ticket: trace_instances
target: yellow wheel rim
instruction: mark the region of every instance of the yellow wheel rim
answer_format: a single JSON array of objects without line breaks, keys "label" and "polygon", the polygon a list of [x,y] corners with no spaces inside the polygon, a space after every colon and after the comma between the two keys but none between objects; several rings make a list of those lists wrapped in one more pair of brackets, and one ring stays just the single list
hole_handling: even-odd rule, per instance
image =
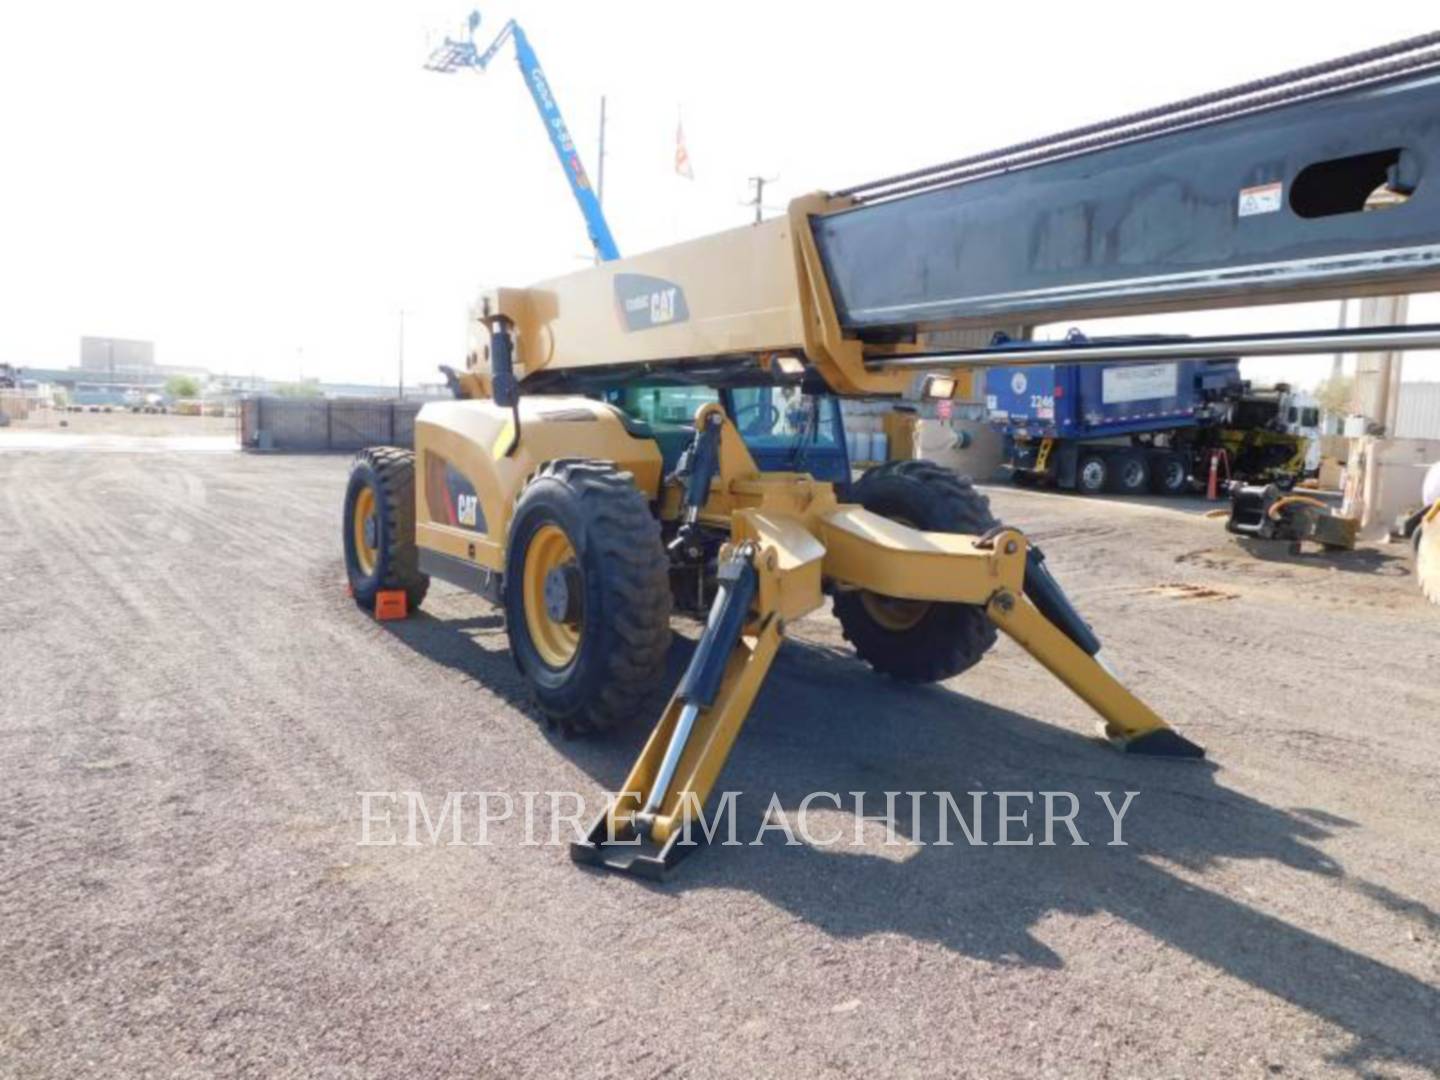
[{"label": "yellow wheel rim", "polygon": [[[862,605],[872,620],[885,629],[894,632],[902,632],[912,629],[923,619],[930,609],[931,602],[897,598],[862,590],[861,595]],[[907,518],[896,515],[891,519],[907,527],[916,528],[915,524]]]},{"label": "yellow wheel rim", "polygon": [[378,539],[378,523],[370,525],[376,514],[376,502],[373,488],[366,485],[356,497],[352,517],[353,544],[357,563],[363,574],[368,577],[374,573],[378,557],[378,547],[369,543],[367,534],[373,530]]},{"label": "yellow wheel rim", "polygon": [[[546,523],[530,539],[524,563],[522,586],[525,617],[530,638],[542,661],[551,668],[562,669],[573,660],[579,648],[582,629],[582,615],[576,614],[572,619],[562,615],[557,618],[552,604],[547,604],[546,585],[552,574],[562,574],[567,566],[576,567],[576,554],[566,533],[556,525]],[[566,575],[571,585],[578,584],[578,574]]]},{"label": "yellow wheel rim", "polygon": [[930,609],[930,602],[897,598],[861,590],[861,602],[871,619],[888,631],[899,632],[911,629],[919,623]]}]

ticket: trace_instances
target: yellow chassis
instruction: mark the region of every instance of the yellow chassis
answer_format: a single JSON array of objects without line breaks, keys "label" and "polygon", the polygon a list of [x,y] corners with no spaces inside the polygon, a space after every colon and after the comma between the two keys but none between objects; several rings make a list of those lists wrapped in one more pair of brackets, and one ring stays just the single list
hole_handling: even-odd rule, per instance
[{"label": "yellow chassis", "polygon": [[1432,603],[1440,605],[1440,501],[1436,501],[1422,517],[1421,531],[1416,548],[1416,575],[1423,592]]}]

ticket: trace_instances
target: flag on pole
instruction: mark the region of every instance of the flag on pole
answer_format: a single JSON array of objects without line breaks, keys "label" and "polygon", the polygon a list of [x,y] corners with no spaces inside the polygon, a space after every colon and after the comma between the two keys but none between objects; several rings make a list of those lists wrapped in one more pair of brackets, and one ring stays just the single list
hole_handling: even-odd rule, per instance
[{"label": "flag on pole", "polygon": [[679,176],[690,180],[695,179],[685,142],[682,123],[677,120],[675,163],[675,171]]}]

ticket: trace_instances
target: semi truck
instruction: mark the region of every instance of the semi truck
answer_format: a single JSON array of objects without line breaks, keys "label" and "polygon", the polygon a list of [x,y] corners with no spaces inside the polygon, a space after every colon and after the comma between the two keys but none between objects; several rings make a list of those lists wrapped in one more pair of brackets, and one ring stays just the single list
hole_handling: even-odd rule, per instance
[{"label": "semi truck", "polygon": [[[1005,438],[1005,462],[1016,484],[1046,484],[1087,494],[1100,492],[1182,494],[1208,475],[1213,460],[1228,478],[1289,484],[1304,471],[1308,441],[1289,431],[1283,417],[1284,387],[1261,391],[1241,377],[1238,358],[992,367],[986,374],[986,401],[989,418]],[[1122,347],[1140,344],[1152,346],[1185,338],[1141,337],[1090,339],[1072,332],[1066,343]]]}]

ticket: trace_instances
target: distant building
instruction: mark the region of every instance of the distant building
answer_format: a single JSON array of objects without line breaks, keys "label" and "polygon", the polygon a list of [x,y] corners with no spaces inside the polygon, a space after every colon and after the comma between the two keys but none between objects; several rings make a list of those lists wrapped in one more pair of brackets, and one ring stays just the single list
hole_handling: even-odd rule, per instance
[{"label": "distant building", "polygon": [[133,378],[151,375],[156,371],[153,342],[102,337],[82,337],[80,343],[80,369],[89,375],[115,380],[119,375]]},{"label": "distant building", "polygon": [[48,383],[63,389],[71,401],[77,404],[101,404],[122,405],[147,395],[161,393],[167,380],[176,375],[192,376],[203,381],[209,378],[208,369],[195,365],[163,365],[155,362],[155,345],[151,341],[87,336],[80,339],[79,365],[70,368],[54,369],[26,366],[22,373],[26,384]]},{"label": "distant building", "polygon": [[1396,438],[1440,440],[1440,382],[1430,381],[1404,381],[1400,387],[1393,433]]},{"label": "distant building", "polygon": [[[248,395],[278,394],[297,397],[393,399],[396,395],[395,384],[324,383],[315,378],[300,380],[278,380],[256,375],[215,374],[201,365],[168,365],[156,363],[156,345],[151,341],[90,336],[80,338],[79,364],[69,368],[15,367],[0,366],[0,386],[9,377],[32,392],[47,386],[61,389],[73,404],[123,406],[153,395],[163,394],[167,381],[176,376],[191,376],[200,382],[205,400],[233,401]],[[404,398],[419,401],[449,397],[449,391],[442,383],[405,386]]]}]

